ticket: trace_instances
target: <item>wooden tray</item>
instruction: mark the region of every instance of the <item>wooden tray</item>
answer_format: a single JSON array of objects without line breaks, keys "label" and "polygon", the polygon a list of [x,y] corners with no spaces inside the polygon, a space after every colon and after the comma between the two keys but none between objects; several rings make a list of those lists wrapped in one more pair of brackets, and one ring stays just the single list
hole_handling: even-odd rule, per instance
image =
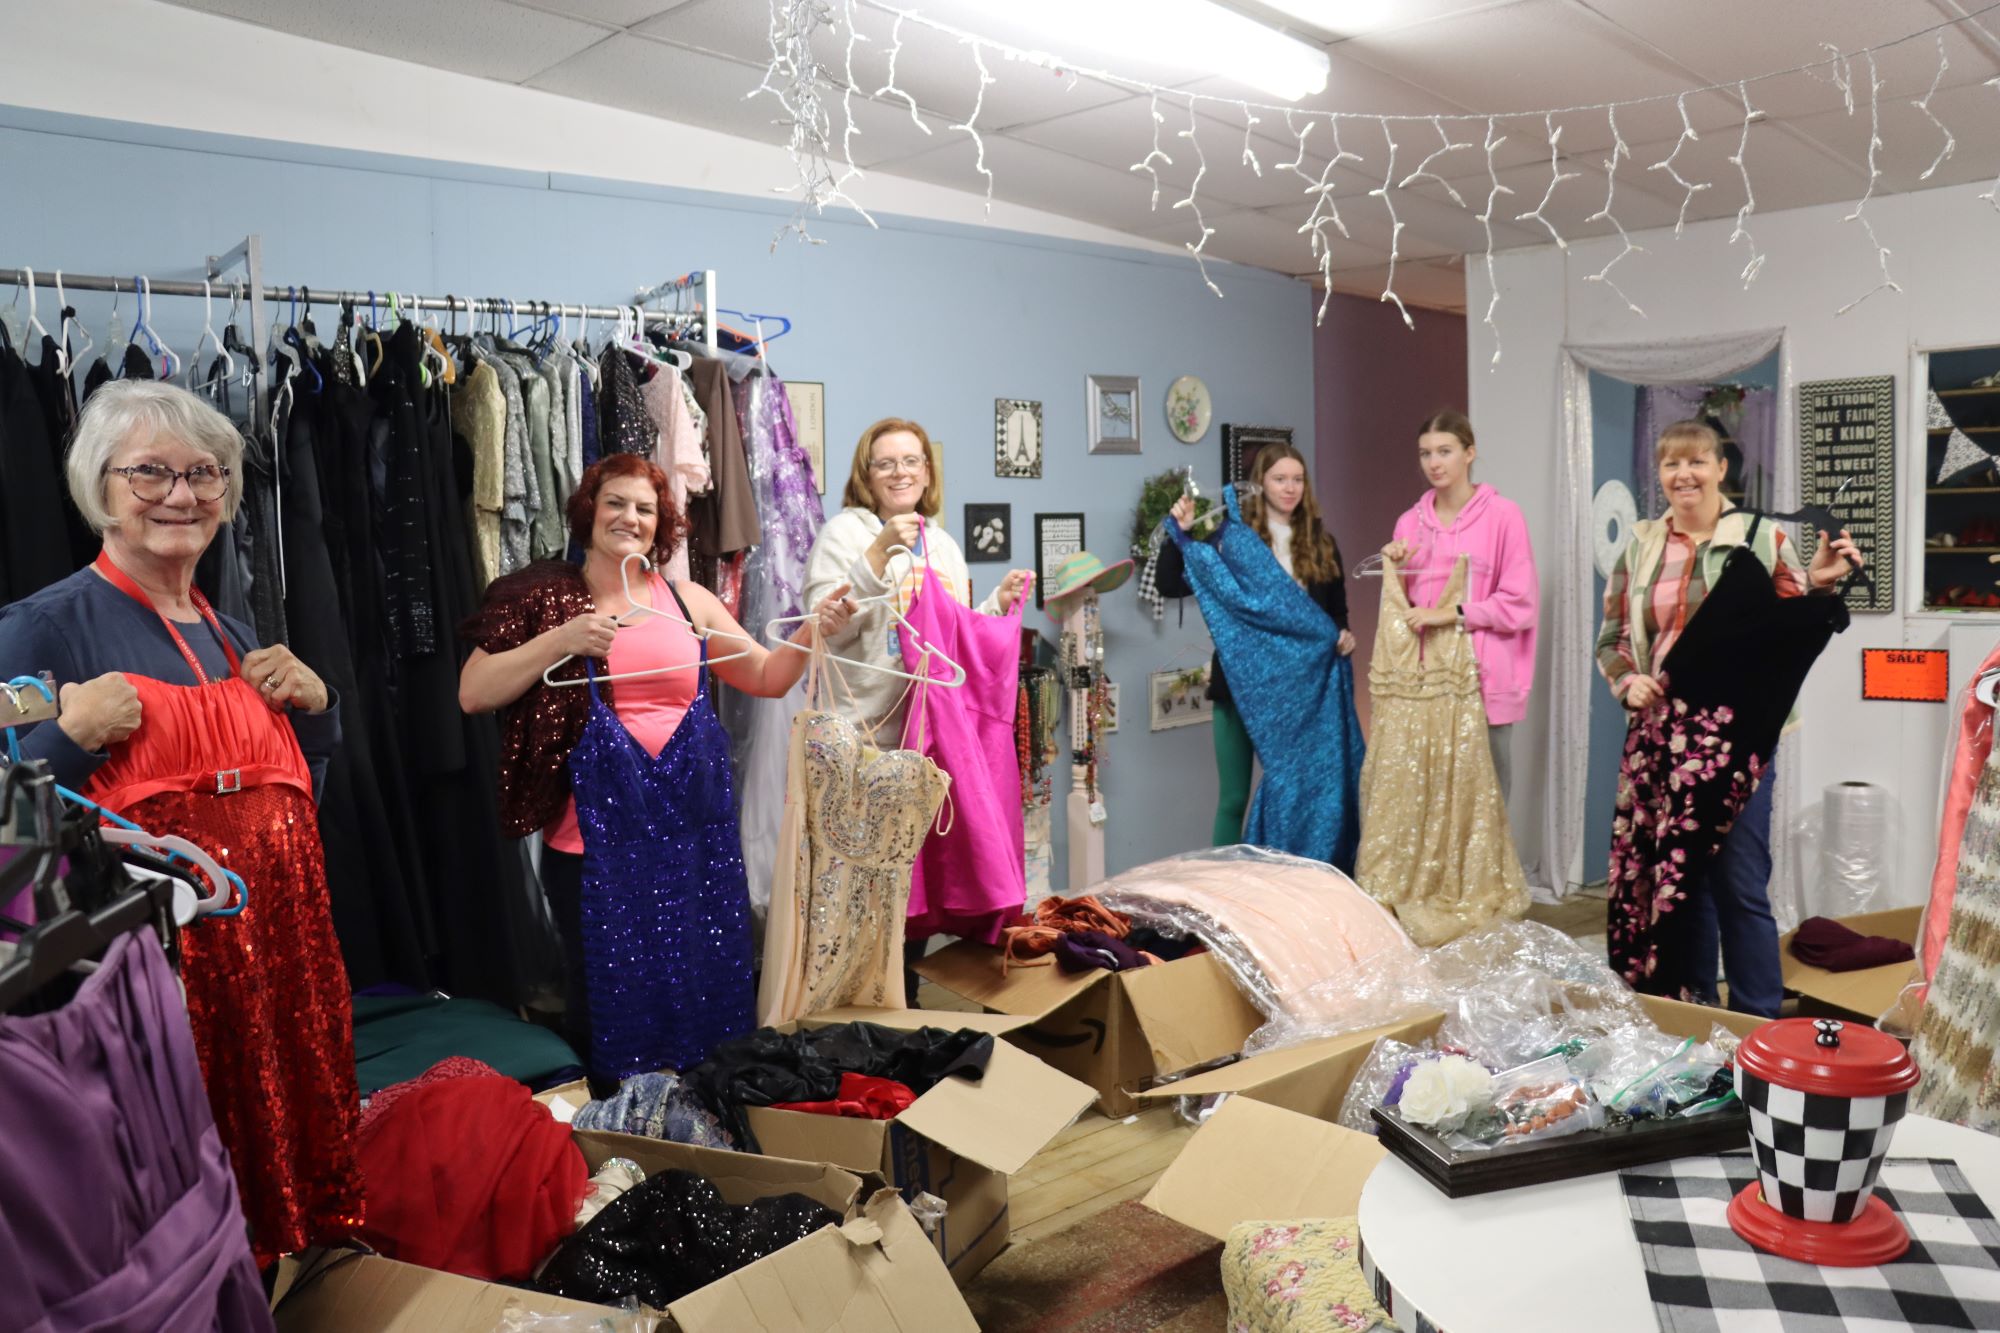
[{"label": "wooden tray", "polygon": [[1430,1131],[1407,1123],[1393,1107],[1372,1109],[1382,1146],[1451,1198],[1558,1181],[1676,1158],[1747,1149],[1750,1119],[1741,1104],[1687,1119],[1634,1121],[1614,1127],[1576,1133],[1560,1138],[1483,1150],[1455,1150]]}]

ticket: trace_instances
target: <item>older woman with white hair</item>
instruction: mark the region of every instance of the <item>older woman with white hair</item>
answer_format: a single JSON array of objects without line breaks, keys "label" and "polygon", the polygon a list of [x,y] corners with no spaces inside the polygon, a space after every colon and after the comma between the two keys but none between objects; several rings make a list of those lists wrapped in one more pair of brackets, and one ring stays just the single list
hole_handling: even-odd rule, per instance
[{"label": "older woman with white hair", "polygon": [[240,502],[241,436],[227,417],[185,390],[152,381],[121,380],[91,395],[66,458],[71,498],[103,543],[92,565],[0,611],[0,667],[9,677],[50,672],[59,688],[60,716],[23,734],[23,757],[46,761],[62,784],[156,834],[180,835],[209,851],[246,883],[241,913],[205,919],[183,936],[183,978],[199,1057],[223,1145],[229,1150],[259,1262],[350,1233],[361,1219],[362,1195],[354,1144],[358,1118],[349,988],[332,926],[313,787],[340,736],[334,702],[320,678],[284,645],[258,646],[248,626],[218,616],[194,582],[195,564]]}]

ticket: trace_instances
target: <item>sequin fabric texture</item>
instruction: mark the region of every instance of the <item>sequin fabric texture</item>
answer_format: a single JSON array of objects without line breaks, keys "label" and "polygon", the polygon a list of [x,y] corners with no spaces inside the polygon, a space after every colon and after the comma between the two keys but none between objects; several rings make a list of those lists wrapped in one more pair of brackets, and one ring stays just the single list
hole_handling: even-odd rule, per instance
[{"label": "sequin fabric texture", "polygon": [[791,1194],[760,1198],[741,1206],[727,1204],[712,1183],[689,1172],[674,1170],[650,1177],[613,1200],[559,1249],[538,1281],[542,1289],[565,1298],[614,1305],[631,1296],[656,1311],[829,1225],[839,1226],[840,1214],[805,1195]]},{"label": "sequin fabric texture", "polygon": [[1925,1075],[1911,1108],[1915,1111],[1991,1133],[2000,1132],[2000,1071],[1994,1060],[2000,1046],[2000,747],[1990,752],[1974,791],[1962,839],[1948,931],[1912,1051]]},{"label": "sequin fabric texture", "polygon": [[1243,841],[1352,869],[1359,838],[1357,786],[1365,749],[1354,702],[1352,664],[1336,652],[1340,628],[1282,568],[1268,546],[1243,519],[1233,485],[1223,491],[1229,517],[1211,542],[1196,541],[1168,519],[1162,527],[1180,547],[1186,571],[1230,685],[1232,698],[1264,769],[1251,805]]},{"label": "sequin fabric texture", "polygon": [[592,1022],[591,1072],[606,1079],[700,1063],[717,1042],[753,1029],[748,892],[735,817],[727,738],[710,705],[707,667],[702,666],[695,700],[658,757],[646,754],[601,695],[591,666],[589,719],[569,763],[585,850],[582,880],[582,924],[585,979]]},{"label": "sequin fabric texture", "polygon": [[[1489,749],[1485,708],[1470,634],[1455,625],[1417,632],[1404,619],[1411,606],[1398,569],[1384,565],[1380,614],[1369,675],[1374,710],[1372,740],[1359,782],[1363,827],[1356,878],[1369,894],[1390,907],[1417,944],[1433,948],[1499,917],[1518,919],[1529,905],[1528,889],[1512,840]],[[1438,606],[1454,606],[1464,595],[1468,562],[1461,555],[1439,596]]]},{"label": "sequin fabric texture", "polygon": [[786,807],[765,941],[765,958],[758,1008],[760,1023],[776,1024],[841,1005],[904,1008],[902,945],[913,863],[950,786],[947,774],[913,750],[879,750],[864,741],[858,726],[835,712],[813,710],[794,718]]}]

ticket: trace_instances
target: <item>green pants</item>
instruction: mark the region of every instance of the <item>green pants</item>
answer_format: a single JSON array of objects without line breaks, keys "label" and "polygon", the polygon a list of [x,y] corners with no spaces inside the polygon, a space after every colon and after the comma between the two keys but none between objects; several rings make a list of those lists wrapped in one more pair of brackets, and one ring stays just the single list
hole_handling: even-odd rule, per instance
[{"label": "green pants", "polygon": [[1242,843],[1246,814],[1251,795],[1255,755],[1251,740],[1239,714],[1229,702],[1216,701],[1213,712],[1213,735],[1218,777],[1218,805],[1213,828],[1212,842],[1216,847]]}]

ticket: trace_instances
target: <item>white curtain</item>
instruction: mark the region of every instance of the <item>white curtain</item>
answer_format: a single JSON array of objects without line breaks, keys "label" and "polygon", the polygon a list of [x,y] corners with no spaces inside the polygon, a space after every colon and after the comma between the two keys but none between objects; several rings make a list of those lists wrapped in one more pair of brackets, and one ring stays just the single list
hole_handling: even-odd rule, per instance
[{"label": "white curtain", "polygon": [[[1535,888],[1560,898],[1582,880],[1589,746],[1574,743],[1577,736],[1588,736],[1590,690],[1603,687],[1595,667],[1594,644],[1602,610],[1593,597],[1591,506],[1594,493],[1592,411],[1589,372],[1594,370],[1637,385],[1709,384],[1746,369],[1778,351],[1775,509],[1793,509],[1799,501],[1798,460],[1794,440],[1791,371],[1781,328],[1737,334],[1639,344],[1565,346],[1559,374],[1562,433],[1555,551],[1547,567],[1553,571],[1553,597],[1545,594],[1545,629],[1550,641],[1549,706],[1546,751],[1550,758],[1541,863],[1533,873]],[[1790,794],[1796,785],[1797,746],[1781,744],[1773,809],[1774,884],[1791,883]]]}]

